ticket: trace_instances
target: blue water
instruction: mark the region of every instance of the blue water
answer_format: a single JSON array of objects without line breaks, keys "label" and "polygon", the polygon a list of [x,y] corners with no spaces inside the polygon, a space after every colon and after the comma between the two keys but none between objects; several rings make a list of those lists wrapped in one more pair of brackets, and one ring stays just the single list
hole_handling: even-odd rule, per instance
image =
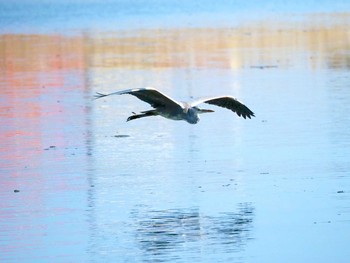
[{"label": "blue water", "polygon": [[[327,262],[348,263],[350,256],[349,244],[350,206],[350,89],[349,64],[350,44],[346,29],[348,20],[324,21],[317,39],[308,39],[308,25],[294,24],[294,16],[306,16],[310,13],[350,10],[347,1],[266,1],[257,3],[253,1],[131,1],[108,1],[103,5],[93,1],[1,1],[0,100],[0,262],[248,262]],[[146,86],[153,85],[178,100],[189,100],[207,95],[231,94],[247,104],[257,115],[251,120],[243,120],[226,110],[214,107],[215,113],[203,115],[197,125],[157,117],[125,122],[131,112],[150,109],[148,105],[128,95],[92,101],[93,93]],[[183,38],[187,31],[179,31],[178,39],[187,43],[185,51],[176,48],[171,28],[210,26],[213,31],[201,28],[200,34],[222,35],[221,26],[239,28],[241,23],[251,22],[274,15],[281,17],[285,11],[292,17],[289,27],[300,31],[282,32],[281,39],[290,33],[288,45],[260,46],[259,35],[270,31],[253,31],[257,26],[244,29],[244,36],[252,36],[249,48],[233,42],[230,47],[218,45],[206,52],[191,37]],[[340,33],[330,40],[326,25]],[[233,39],[240,39],[241,31],[232,31]],[[175,49],[162,53],[165,44]],[[122,47],[123,51],[110,47]]]},{"label": "blue water", "polygon": [[68,33],[76,33],[82,30],[110,30],[132,28],[151,28],[185,26],[208,26],[219,23],[230,26],[251,20],[257,20],[262,18],[299,16],[310,13],[322,13],[343,12],[350,9],[350,2],[345,0],[333,1],[329,0],[315,1],[311,0],[285,1],[281,0],[257,1],[252,0],[236,1],[211,1],[207,0],[201,1],[171,0],[167,1],[157,0],[144,1],[140,0],[131,1],[113,0],[106,1],[102,4],[98,1],[25,1],[2,1],[0,3],[0,32],[5,33],[23,32]]}]

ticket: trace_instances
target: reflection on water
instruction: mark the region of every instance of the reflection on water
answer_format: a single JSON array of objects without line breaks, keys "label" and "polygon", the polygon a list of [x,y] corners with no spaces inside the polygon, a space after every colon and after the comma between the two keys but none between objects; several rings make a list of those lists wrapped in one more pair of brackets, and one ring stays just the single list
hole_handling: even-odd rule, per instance
[{"label": "reflection on water", "polygon": [[250,238],[250,231],[252,227],[254,213],[251,204],[240,204],[238,212],[232,212],[222,213],[216,216],[209,216],[201,213],[199,208],[185,209],[175,209],[155,211],[151,210],[145,212],[137,210],[132,212],[132,216],[136,222],[136,239],[142,251],[147,262],[166,262],[176,259],[176,254],[181,253],[188,260],[200,260],[200,251],[204,250],[209,256],[223,251],[224,254],[242,250],[242,248]]},{"label": "reflection on water", "polygon": [[268,22],[243,26],[236,28],[203,28],[159,29],[155,30],[123,31],[118,35],[112,32],[98,38],[91,36],[89,48],[93,57],[93,65],[99,67],[128,68],[134,69],[179,67],[192,68],[217,68],[237,70],[245,67],[286,68],[305,66],[312,69],[325,67],[338,68],[349,67],[349,53],[345,51],[349,49],[349,42],[346,37],[350,34],[348,28],[350,17],[345,15],[331,25],[314,24],[306,20],[306,25],[295,23],[292,27],[287,23]]},{"label": "reflection on water", "polygon": [[[347,245],[350,241],[345,229],[349,223],[349,114],[349,62],[350,48],[349,13],[306,16],[290,21],[263,21],[223,27],[174,27],[170,28],[99,31],[85,30],[72,35],[50,34],[4,34],[0,35],[0,241],[0,262],[88,262],[143,261],[272,262],[283,262],[292,251],[303,251],[301,262],[319,262],[319,251],[324,251],[327,261],[345,262],[349,257]],[[156,118],[125,123],[125,119],[132,110],[145,109],[145,104],[128,96],[93,102],[91,98],[94,91],[109,91],[125,88],[137,88],[150,84],[181,100],[197,96],[229,93],[242,99],[258,114],[254,120],[243,121],[218,108],[216,114],[205,116],[197,126]]]},{"label": "reflection on water", "polygon": [[21,35],[0,35],[0,56],[2,60],[1,68],[5,70],[3,74],[9,71],[34,71],[46,68],[47,70],[66,69],[110,68],[133,69],[190,68],[227,68],[235,70],[247,67],[267,66],[266,68],[280,67],[285,68],[306,65],[310,68],[328,67],[333,68],[349,68],[349,27],[350,19],[348,14],[338,15],[313,16],[301,22],[279,22],[269,21],[258,24],[248,24],[240,27],[226,28],[194,28],[155,29],[92,33],[87,32],[79,36]]}]

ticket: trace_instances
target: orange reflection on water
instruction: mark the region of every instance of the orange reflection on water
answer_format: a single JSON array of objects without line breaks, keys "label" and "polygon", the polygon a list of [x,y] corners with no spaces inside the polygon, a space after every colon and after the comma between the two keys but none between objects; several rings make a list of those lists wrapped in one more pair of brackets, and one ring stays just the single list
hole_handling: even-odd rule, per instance
[{"label": "orange reflection on water", "polygon": [[[70,91],[85,92],[84,73],[85,66],[84,43],[82,38],[73,38],[58,36],[34,35],[1,35],[0,40],[0,77],[2,93],[0,110],[1,122],[0,140],[1,144],[1,160],[0,167],[9,167],[13,166],[18,168],[18,174],[23,167],[40,165],[40,152],[46,147],[51,145],[48,141],[47,135],[50,125],[55,127],[56,132],[50,136],[51,142],[60,145],[64,145],[65,138],[64,129],[67,119],[75,115],[64,115],[69,110],[78,110],[76,114],[81,115],[81,111],[74,107],[68,109],[64,99]],[[69,83],[72,78],[74,83]]]},{"label": "orange reflection on water", "polygon": [[349,32],[350,14],[341,14],[339,15],[313,15],[304,21],[286,22],[267,21],[259,23],[250,23],[240,27],[228,28],[190,28],[156,29],[114,32],[90,36],[87,45],[91,59],[91,66],[121,68],[174,68],[178,67],[207,68],[229,68],[236,69],[253,66],[266,65],[281,67],[288,67],[306,63],[311,68],[327,66],[332,67],[349,67],[350,31]]},{"label": "orange reflection on water", "polygon": [[[84,48],[84,39],[77,37],[72,38],[59,36],[39,35],[1,35],[0,40],[0,83],[1,87],[0,108],[0,178],[2,207],[0,216],[3,220],[2,229],[9,233],[18,233],[18,237],[14,237],[12,242],[3,246],[2,251],[20,251],[27,246],[36,246],[35,242],[23,245],[23,240],[33,240],[33,235],[47,235],[46,225],[40,223],[41,218],[47,214],[62,215],[59,205],[52,205],[48,211],[48,193],[53,192],[58,195],[61,201],[62,195],[73,193],[76,187],[82,187],[78,176],[71,176],[79,169],[86,166],[87,160],[86,149],[77,147],[86,145],[88,111],[84,99],[87,88],[85,77],[86,62]],[[74,159],[75,151],[82,151],[79,159]],[[21,191],[13,197],[15,188]],[[67,175],[70,180],[63,180]]]},{"label": "orange reflection on water", "polygon": [[[40,150],[53,144],[63,146],[67,146],[67,140],[72,140],[66,132],[66,126],[74,127],[78,130],[85,126],[86,108],[83,99],[89,88],[85,80],[90,78],[89,72],[98,68],[126,69],[143,69],[156,70],[166,68],[218,68],[234,70],[255,67],[260,68],[275,67],[286,68],[299,66],[313,68],[327,67],[336,68],[349,68],[350,48],[349,14],[340,14],[336,15],[315,15],[301,21],[278,22],[274,21],[253,22],[231,28],[170,28],[158,29],[122,30],[114,32],[88,33],[73,36],[51,35],[0,35],[0,81],[2,89],[0,114],[2,123],[0,139],[2,147],[1,156],[7,162],[22,154],[25,149]],[[37,159],[36,154],[28,154],[29,158]],[[35,163],[34,159],[28,163]],[[5,161],[0,164],[5,166]],[[55,125],[54,129],[49,126]]]},{"label": "orange reflection on water", "polygon": [[0,43],[1,47],[0,52],[0,57],[2,61],[1,68],[9,71],[10,72],[47,72],[56,71],[60,69],[80,69],[84,67],[83,51],[84,43],[84,39],[80,37],[70,37],[51,35],[2,35],[0,38]]}]

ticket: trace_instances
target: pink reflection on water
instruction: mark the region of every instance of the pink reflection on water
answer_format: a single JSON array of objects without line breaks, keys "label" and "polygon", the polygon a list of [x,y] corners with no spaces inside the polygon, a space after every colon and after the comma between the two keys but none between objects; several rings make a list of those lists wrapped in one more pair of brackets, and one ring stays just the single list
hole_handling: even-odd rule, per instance
[{"label": "pink reflection on water", "polygon": [[[2,50],[0,59],[2,63],[0,78],[2,89],[0,112],[1,121],[0,136],[1,147],[0,154],[2,160],[0,164],[1,168],[15,167],[21,169],[29,165],[34,166],[40,161],[43,149],[52,145],[50,142],[54,143],[56,147],[67,147],[66,128],[67,122],[80,122],[84,113],[83,94],[86,90],[84,79],[84,58],[82,40],[78,38],[70,39],[57,36],[18,36],[6,35],[1,37],[0,42]],[[67,97],[73,96],[76,100],[75,104],[81,107],[72,106],[65,102]]]},{"label": "pink reflection on water", "polygon": [[[62,219],[64,214],[74,214],[74,209],[64,200],[69,200],[68,196],[75,193],[79,188],[85,186],[81,182],[83,176],[76,175],[81,167],[86,165],[87,159],[86,154],[74,154],[80,151],[86,151],[86,140],[89,110],[84,95],[88,92],[85,81],[85,57],[82,39],[78,38],[71,39],[57,36],[34,36],[6,35],[0,37],[0,84],[1,88],[0,105],[0,195],[1,202],[0,217],[0,231],[5,237],[1,242],[1,254],[5,255],[17,251],[24,257],[26,252],[35,251],[37,247],[42,247],[46,237],[52,229],[48,229],[48,224],[45,220],[57,221],[57,225],[65,225],[66,230],[70,228],[67,222]],[[13,190],[20,190],[16,194]],[[10,244],[5,240],[11,240]]]}]

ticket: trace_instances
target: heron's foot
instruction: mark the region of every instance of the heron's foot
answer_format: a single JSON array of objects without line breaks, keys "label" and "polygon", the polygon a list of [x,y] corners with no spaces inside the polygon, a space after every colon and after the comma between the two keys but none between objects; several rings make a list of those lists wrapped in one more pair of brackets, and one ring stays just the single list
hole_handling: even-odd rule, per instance
[{"label": "heron's foot", "polygon": [[139,114],[137,114],[134,112],[131,113],[134,115],[129,116],[127,119],[127,121],[130,121],[136,119],[146,117],[159,115],[158,114],[155,110],[150,110],[148,111],[144,111]]},{"label": "heron's foot", "polygon": [[96,92],[95,96],[94,94],[94,99],[97,99],[107,96],[107,94],[103,94],[103,93]]},{"label": "heron's foot", "polygon": [[128,122],[129,121],[143,117],[145,116],[136,115],[138,114],[133,113],[134,115],[128,117],[126,121]]}]

